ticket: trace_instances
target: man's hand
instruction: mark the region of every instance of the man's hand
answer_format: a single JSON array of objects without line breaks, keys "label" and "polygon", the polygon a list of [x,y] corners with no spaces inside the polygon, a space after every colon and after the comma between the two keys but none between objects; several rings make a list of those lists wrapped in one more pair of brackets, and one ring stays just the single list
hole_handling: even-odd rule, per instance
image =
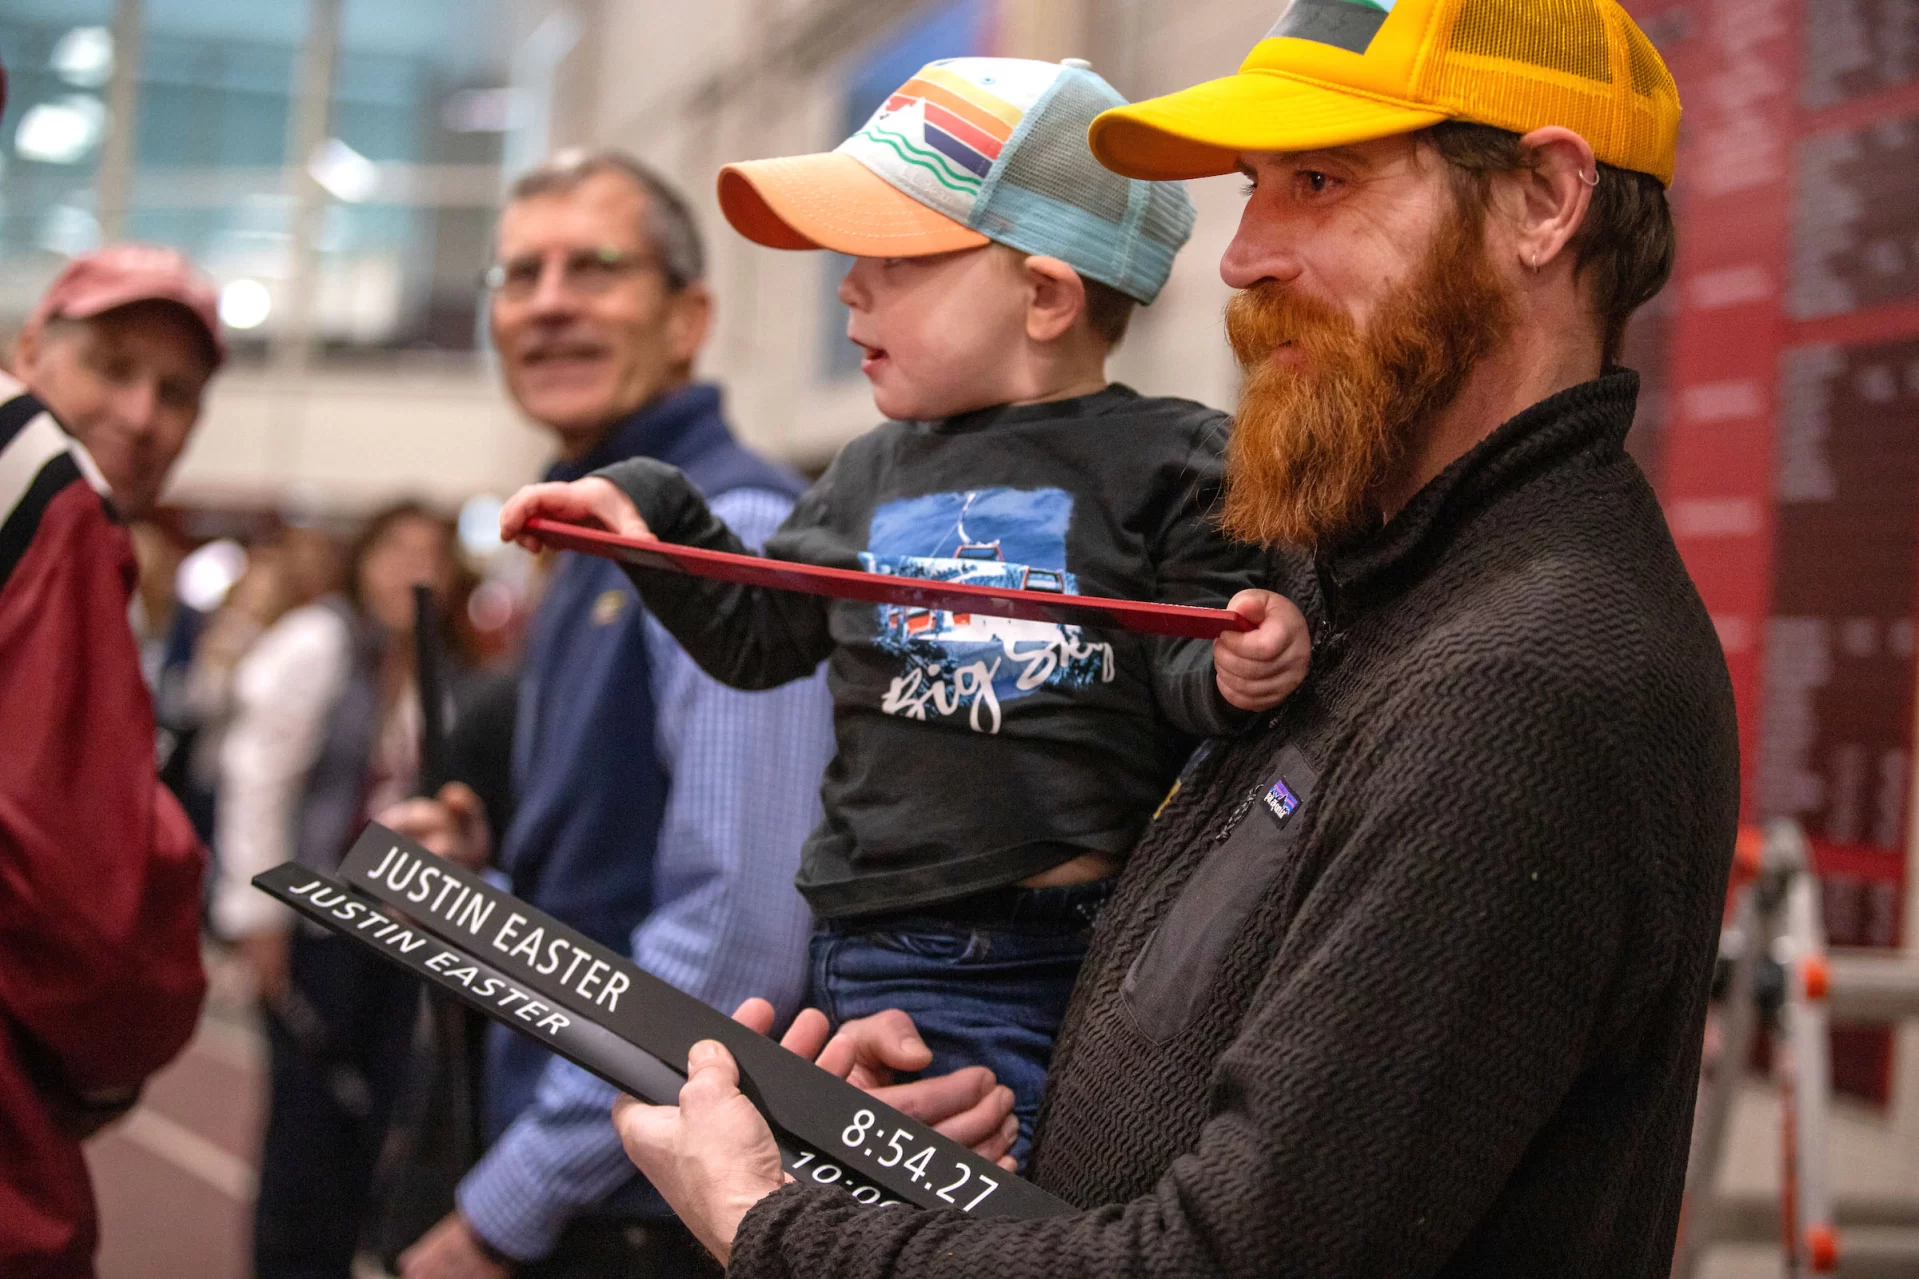
[{"label": "man's hand", "polygon": [[1287,598],[1271,591],[1251,589],[1237,593],[1227,606],[1255,623],[1255,630],[1223,633],[1214,642],[1214,661],[1219,691],[1231,705],[1245,710],[1262,711],[1275,706],[1298,687],[1306,676],[1310,657],[1310,640],[1307,624],[1299,609]]},{"label": "man's hand", "polygon": [[455,1211],[444,1218],[401,1255],[399,1261],[401,1279],[508,1279],[510,1272],[506,1267],[490,1259],[477,1236],[459,1212]]},{"label": "man's hand", "polygon": [[518,541],[526,550],[537,551],[542,547],[537,538],[523,533],[527,520],[538,517],[574,524],[597,525],[619,536],[650,540],[654,536],[626,494],[604,478],[590,477],[572,482],[546,482],[523,487],[502,508],[500,530],[501,541]]},{"label": "man's hand", "polygon": [[388,807],[377,818],[379,823],[408,836],[435,854],[475,873],[487,865],[491,851],[491,832],[482,800],[469,786],[454,781],[442,787],[436,799],[410,799]]},{"label": "man's hand", "polygon": [[[896,1009],[848,1022],[829,1038],[829,1020],[816,1008],[800,1012],[781,1040],[782,1046],[873,1095],[879,1100],[1012,1171],[1017,1166],[1007,1153],[1018,1131],[1012,1090],[998,1083],[991,1070],[983,1066],[968,1067],[942,1076],[901,1084],[893,1083],[895,1071],[916,1072],[930,1063],[932,1056],[907,1014]],[[749,999],[733,1014],[736,1020],[766,1035],[775,1021],[773,1005],[762,999]]]},{"label": "man's hand", "polygon": [[269,929],[239,937],[233,944],[252,982],[255,994],[270,1004],[284,996],[289,984],[291,934],[283,929]]},{"label": "man's hand", "polygon": [[706,1248],[725,1264],[740,1222],[755,1203],[787,1182],[771,1130],[753,1104],[740,1092],[737,1064],[717,1041],[703,1040],[692,1046],[679,1106],[651,1106],[622,1095],[613,1105],[613,1120],[629,1157]]}]

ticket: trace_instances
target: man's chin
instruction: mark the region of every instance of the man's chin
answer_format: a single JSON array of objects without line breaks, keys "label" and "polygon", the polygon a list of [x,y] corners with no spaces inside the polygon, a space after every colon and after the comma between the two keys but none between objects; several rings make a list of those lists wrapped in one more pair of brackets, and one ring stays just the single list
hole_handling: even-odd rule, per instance
[{"label": "man's chin", "polygon": [[564,436],[597,430],[618,414],[614,408],[615,398],[608,388],[544,388],[537,386],[523,386],[516,398],[522,411],[535,421]]},{"label": "man's chin", "polygon": [[110,485],[111,500],[121,519],[129,523],[137,522],[150,516],[157,503],[157,494],[130,489],[115,489]]}]

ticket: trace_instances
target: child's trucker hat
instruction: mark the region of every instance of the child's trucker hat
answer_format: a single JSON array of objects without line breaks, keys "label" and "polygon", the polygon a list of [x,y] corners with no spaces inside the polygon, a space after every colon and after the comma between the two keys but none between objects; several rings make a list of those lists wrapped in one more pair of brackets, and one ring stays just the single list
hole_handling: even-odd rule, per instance
[{"label": "child's trucker hat", "polygon": [[998,58],[959,58],[930,63],[892,94],[861,129],[832,152],[725,165],[719,177],[720,206],[735,230],[761,245],[785,249],[826,248],[858,257],[921,257],[996,241],[1025,253],[1057,257],[1079,272],[1145,304],[1156,298],[1193,226],[1194,210],[1181,184],[1126,179],[1097,163],[1086,142],[1092,119],[1126,100],[1077,58],[1058,63]]}]

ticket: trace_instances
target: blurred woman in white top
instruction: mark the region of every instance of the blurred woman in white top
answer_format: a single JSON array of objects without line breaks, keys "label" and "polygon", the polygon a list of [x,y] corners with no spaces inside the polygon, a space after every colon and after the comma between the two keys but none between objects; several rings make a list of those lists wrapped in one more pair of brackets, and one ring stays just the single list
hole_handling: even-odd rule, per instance
[{"label": "blurred woman in white top", "polygon": [[455,571],[452,527],[421,504],[405,501],[370,518],[351,552],[345,591],[289,612],[261,637],[234,674],[235,715],[222,745],[216,833],[221,870],[212,905],[215,928],[240,948],[255,979],[267,1017],[271,1055],[271,1088],[255,1223],[255,1267],[261,1278],[349,1276],[375,1163],[404,1066],[418,992],[405,976],[343,939],[297,930],[282,908],[248,885],[253,874],[289,860],[330,872],[367,819],[416,789],[420,717],[414,670],[414,584],[429,584],[445,604]]}]

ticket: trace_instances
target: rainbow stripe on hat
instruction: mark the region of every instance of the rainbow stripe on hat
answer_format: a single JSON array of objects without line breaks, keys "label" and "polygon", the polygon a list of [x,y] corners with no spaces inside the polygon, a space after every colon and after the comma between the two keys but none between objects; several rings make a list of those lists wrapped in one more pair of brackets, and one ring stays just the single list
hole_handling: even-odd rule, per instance
[{"label": "rainbow stripe on hat", "polygon": [[968,58],[931,63],[889,96],[863,128],[838,149],[860,157],[878,172],[900,172],[903,166],[922,175],[902,186],[937,210],[964,223],[989,173],[1029,110],[1042,97],[1060,71],[1056,64],[1023,64],[1015,60]]},{"label": "rainbow stripe on hat", "polygon": [[973,83],[938,66],[929,66],[904,84],[886,102],[887,111],[897,111],[918,103],[922,110],[922,134],[925,144],[983,179],[1023,117],[1024,111]]}]

